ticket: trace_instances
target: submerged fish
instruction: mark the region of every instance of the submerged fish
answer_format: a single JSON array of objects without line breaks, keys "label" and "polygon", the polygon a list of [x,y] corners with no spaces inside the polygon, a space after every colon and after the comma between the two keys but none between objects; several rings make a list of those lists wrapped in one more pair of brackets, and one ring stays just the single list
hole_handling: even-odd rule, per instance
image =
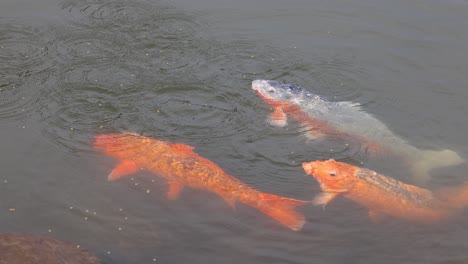
[{"label": "submerged fish", "polygon": [[303,205],[308,202],[261,192],[254,189],[232,176],[226,173],[214,163],[193,152],[193,147],[180,143],[172,143],[150,138],[133,133],[126,132],[121,134],[109,134],[95,136],[94,147],[101,149],[102,153],[107,154],[121,161],[108,176],[108,180],[115,180],[127,175],[134,173],[141,169],[145,169],[169,181],[169,190],[167,194],[168,199],[177,199],[184,186],[213,192],[224,199],[234,208],[236,200],[257,209],[293,230],[297,231],[301,229],[305,221],[302,214],[294,210],[295,207]]},{"label": "submerged fish", "polygon": [[306,173],[311,175],[317,179],[323,192],[314,198],[314,204],[326,206],[331,200],[340,195],[352,200],[359,204],[363,205],[369,209],[369,216],[373,222],[379,222],[386,216],[402,219],[412,222],[423,223],[435,223],[449,218],[460,212],[460,210],[468,206],[468,184],[454,187],[446,188],[433,192],[429,190],[406,184],[368,169],[358,167],[348,164],[331,160],[321,161],[304,162],[302,166]]},{"label": "submerged fish", "polygon": [[465,161],[457,153],[451,150],[434,151],[430,150],[421,150],[411,145],[396,135],[383,123],[370,114],[363,111],[358,104],[349,102],[333,102],[325,100],[301,87],[272,80],[253,80],[252,87],[258,95],[274,108],[269,120],[272,125],[283,126],[287,124],[288,115],[306,126],[309,131],[307,135],[314,138],[328,136],[344,138],[348,140],[360,142],[371,154],[382,153],[389,153],[403,156],[411,166],[412,173],[418,181],[424,181],[429,177],[428,173],[431,169],[459,164]]}]

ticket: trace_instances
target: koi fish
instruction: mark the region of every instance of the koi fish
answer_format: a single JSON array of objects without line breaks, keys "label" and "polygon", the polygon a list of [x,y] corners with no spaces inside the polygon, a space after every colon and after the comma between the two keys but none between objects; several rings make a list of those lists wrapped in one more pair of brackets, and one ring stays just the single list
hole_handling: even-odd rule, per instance
[{"label": "koi fish", "polygon": [[313,201],[314,205],[320,205],[325,206],[332,200],[341,195],[369,209],[369,217],[374,222],[379,222],[388,216],[418,223],[434,223],[448,219],[460,212],[460,210],[468,206],[468,184],[464,184],[460,186],[441,189],[435,192],[404,183],[371,170],[332,160],[320,161],[304,162],[302,166],[306,173],[311,175],[320,183],[320,187],[323,192],[317,195]]},{"label": "koi fish", "polygon": [[253,80],[252,89],[274,109],[269,119],[270,124],[277,126],[285,126],[287,122],[287,116],[291,116],[295,120],[305,125],[308,130],[307,137],[318,138],[326,136],[331,136],[343,138],[353,142],[360,142],[370,154],[389,153],[404,157],[411,166],[412,173],[418,181],[423,182],[429,178],[429,171],[436,168],[461,164],[464,160],[457,153],[451,150],[434,151],[430,150],[421,150],[411,145],[396,135],[383,123],[370,114],[363,111],[359,104],[345,101],[341,102],[332,102],[323,99],[319,96],[301,87],[272,80]]},{"label": "koi fish", "polygon": [[171,143],[143,136],[133,133],[127,132],[120,134],[107,134],[95,136],[94,146],[103,153],[111,156],[121,161],[107,177],[110,182],[144,169],[169,181],[169,190],[166,197],[171,200],[177,199],[184,186],[213,192],[224,199],[233,209],[237,201],[255,208],[296,232],[301,229],[305,223],[304,216],[300,213],[294,210],[295,207],[303,205],[309,202],[279,196],[258,191],[225,172],[213,162],[200,156],[193,151],[194,147],[180,143]]}]

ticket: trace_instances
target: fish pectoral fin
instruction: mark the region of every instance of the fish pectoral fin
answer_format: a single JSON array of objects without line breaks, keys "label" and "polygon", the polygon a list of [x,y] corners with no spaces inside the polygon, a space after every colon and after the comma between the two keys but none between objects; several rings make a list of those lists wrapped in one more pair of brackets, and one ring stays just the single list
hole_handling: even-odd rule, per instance
[{"label": "fish pectoral fin", "polygon": [[286,114],[281,107],[277,107],[270,115],[268,120],[270,124],[270,125],[280,127],[287,125],[287,118]]},{"label": "fish pectoral fin", "polygon": [[315,140],[320,139],[326,137],[326,134],[323,133],[319,131],[315,130],[308,130],[303,134],[307,139],[311,140]]},{"label": "fish pectoral fin", "polygon": [[325,206],[339,195],[341,194],[338,192],[322,192],[315,196],[316,197],[312,200],[312,204],[316,205],[322,205],[323,209],[325,209]]},{"label": "fish pectoral fin", "polygon": [[386,217],[386,215],[382,213],[371,210],[369,212],[369,216],[370,220],[374,223],[379,223],[383,222]]},{"label": "fish pectoral fin", "polygon": [[230,206],[233,210],[236,210],[236,199],[233,195],[232,197],[223,197],[223,198]]},{"label": "fish pectoral fin", "polygon": [[170,200],[176,200],[180,196],[180,192],[181,192],[184,186],[184,185],[178,182],[174,181],[169,181],[169,189],[167,194],[167,198]]},{"label": "fish pectoral fin", "polygon": [[124,176],[126,176],[137,172],[139,168],[135,162],[131,160],[123,160],[116,166],[108,176],[108,181],[113,181],[118,179]]}]

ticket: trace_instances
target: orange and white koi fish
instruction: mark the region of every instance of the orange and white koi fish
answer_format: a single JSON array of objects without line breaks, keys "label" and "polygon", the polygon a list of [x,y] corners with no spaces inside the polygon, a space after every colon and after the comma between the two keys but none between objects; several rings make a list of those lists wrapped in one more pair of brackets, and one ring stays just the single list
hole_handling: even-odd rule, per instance
[{"label": "orange and white koi fish", "polygon": [[214,163],[196,154],[191,146],[179,143],[172,143],[150,138],[133,133],[126,132],[121,134],[108,134],[95,136],[94,146],[103,152],[121,161],[108,176],[108,180],[115,180],[138,171],[144,169],[168,180],[169,184],[168,199],[177,199],[184,186],[213,192],[224,199],[234,208],[236,200],[257,209],[293,230],[298,231],[303,227],[305,220],[302,214],[294,210],[295,207],[303,205],[308,202],[261,192],[254,189],[232,176],[226,173]]},{"label": "orange and white koi fish", "polygon": [[402,219],[412,222],[423,223],[433,223],[448,219],[458,213],[464,208],[468,206],[468,184],[455,187],[446,188],[433,192],[429,190],[406,184],[394,179],[377,173],[371,170],[332,160],[320,161],[304,162],[302,166],[306,173],[312,175],[318,181],[323,192],[314,198],[314,204],[324,206],[337,197],[341,195],[362,205],[369,209],[369,216],[373,222],[379,222],[386,216]]},{"label": "orange and white koi fish", "polygon": [[348,102],[333,102],[325,100],[316,94],[296,85],[283,83],[272,80],[253,80],[252,85],[253,90],[274,109],[269,119],[271,124],[277,126],[283,126],[287,124],[287,115],[306,126],[308,130],[306,135],[313,138],[328,136],[344,138],[352,142],[358,142],[364,146],[369,154],[388,153],[403,156],[411,166],[413,177],[422,182],[428,178],[428,172],[434,168],[456,165],[465,162],[457,153],[451,150],[434,151],[430,150],[421,150],[411,145],[396,135],[383,123],[370,114],[363,111],[359,104]]}]

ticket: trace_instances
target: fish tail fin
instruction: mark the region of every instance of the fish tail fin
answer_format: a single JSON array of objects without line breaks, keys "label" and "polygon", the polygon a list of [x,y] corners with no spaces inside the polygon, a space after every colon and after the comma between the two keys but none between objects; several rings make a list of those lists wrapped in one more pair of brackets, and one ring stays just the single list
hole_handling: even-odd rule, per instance
[{"label": "fish tail fin", "polygon": [[311,202],[298,200],[266,193],[260,193],[260,202],[257,208],[264,213],[269,216],[291,229],[295,231],[301,230],[305,222],[305,218],[304,215],[294,210],[295,207],[304,205]]},{"label": "fish tail fin", "polygon": [[428,180],[429,176],[429,171],[435,168],[457,165],[465,161],[460,155],[454,151],[446,149],[448,150],[437,151],[427,150],[422,151],[419,160],[418,160],[412,164],[412,172],[417,181],[424,182]]}]

